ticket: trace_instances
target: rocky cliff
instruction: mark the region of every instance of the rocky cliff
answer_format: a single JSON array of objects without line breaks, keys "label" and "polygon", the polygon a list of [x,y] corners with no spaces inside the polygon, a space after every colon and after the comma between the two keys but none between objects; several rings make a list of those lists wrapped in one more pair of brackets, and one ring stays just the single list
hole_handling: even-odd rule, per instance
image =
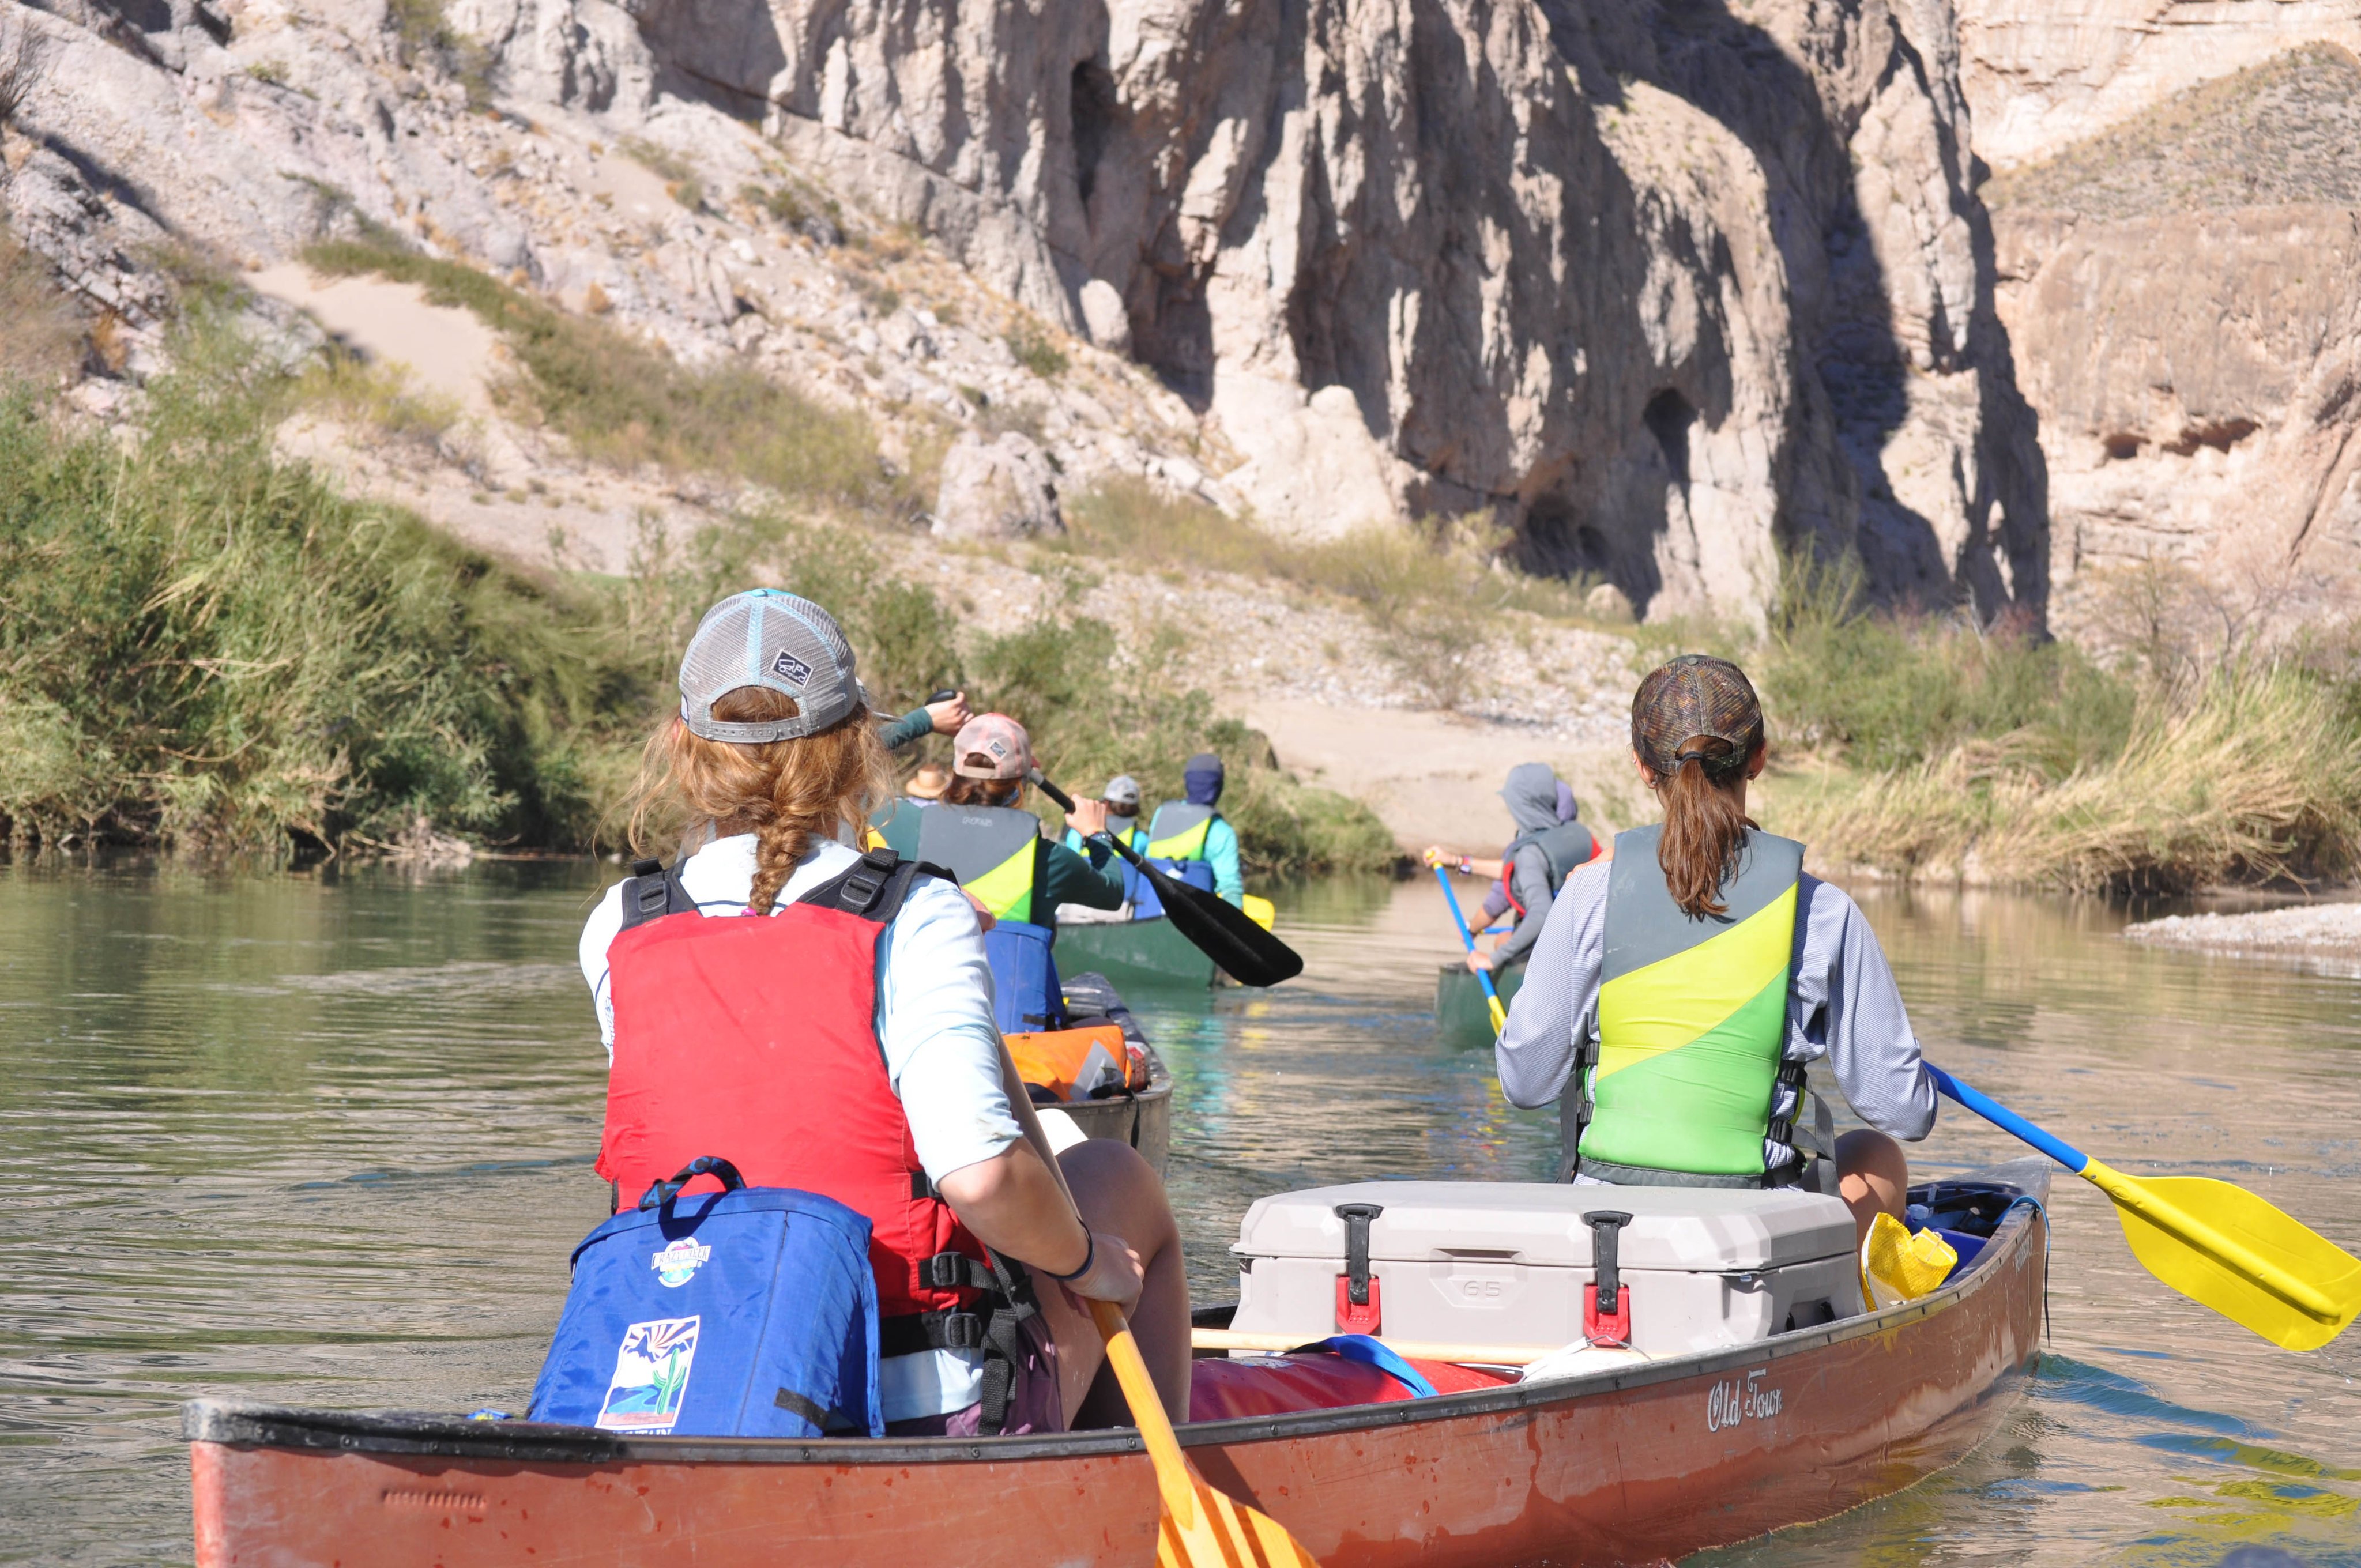
[{"label": "rocky cliff", "polygon": [[[2047,455],[2061,625],[2103,638],[2163,609],[2151,566],[2170,565],[2181,580],[2166,595],[2243,634],[2345,609],[2361,556],[2361,63],[2334,45],[2312,45],[2185,92],[1989,185],[2003,280],[2000,300]],[[2122,602],[2133,588],[2147,597],[2146,609]]]},{"label": "rocky cliff", "polygon": [[609,138],[633,135],[683,152],[723,192],[782,176],[934,236],[983,284],[1152,375],[1081,398],[1055,390],[1049,455],[1060,466],[1150,472],[1301,531],[1485,510],[1507,523],[1529,565],[1606,575],[1648,612],[1759,613],[1784,543],[1857,548],[1890,598],[2042,614],[2049,557],[2042,459],[1994,309],[1992,239],[1971,184],[1967,111],[1953,16],[1940,0],[1666,0],[1644,7],[1585,0],[1054,1],[1039,5],[899,0],[59,0],[42,14],[0,0],[0,21],[35,62],[5,148],[11,224],[137,333],[161,310],[149,257],[185,245],[259,265],[364,217],[588,309],[591,293],[686,354],[743,353],[776,374],[833,378],[845,396],[974,417],[959,391],[994,347],[779,259],[777,225],[679,191],[596,207],[585,172]]},{"label": "rocky cliff", "polygon": [[2307,43],[2328,42],[2361,50],[2361,10],[2349,0],[1958,0],[1963,88],[1974,118],[1974,152],[1995,170],[2033,162],[2140,115],[2178,92],[2263,62]]}]

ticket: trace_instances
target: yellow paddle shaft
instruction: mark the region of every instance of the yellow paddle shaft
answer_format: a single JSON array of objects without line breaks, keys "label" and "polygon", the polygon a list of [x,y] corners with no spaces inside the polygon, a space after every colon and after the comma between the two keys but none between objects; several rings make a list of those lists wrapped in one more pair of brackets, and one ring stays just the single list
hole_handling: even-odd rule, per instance
[{"label": "yellow paddle shaft", "polygon": [[2304,1314],[2323,1322],[2334,1322],[2346,1314],[2325,1292],[2192,1215],[2134,1179],[2130,1178],[2091,1157],[2080,1173],[2122,1207],[2245,1277]]},{"label": "yellow paddle shaft", "polygon": [[1091,1298],[1088,1306],[1105,1343],[1107,1360],[1114,1369],[1152,1462],[1164,1507],[1184,1538],[1197,1528],[1197,1493],[1184,1455],[1136,1341],[1119,1308],[1114,1303]]}]

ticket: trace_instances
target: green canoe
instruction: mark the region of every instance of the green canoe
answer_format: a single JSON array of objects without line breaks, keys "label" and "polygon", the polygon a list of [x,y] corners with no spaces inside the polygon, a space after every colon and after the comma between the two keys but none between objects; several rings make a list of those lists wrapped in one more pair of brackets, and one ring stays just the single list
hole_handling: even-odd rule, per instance
[{"label": "green canoe", "polygon": [[1098,970],[1119,981],[1170,986],[1209,987],[1216,979],[1213,960],[1172,927],[1170,920],[1160,917],[1124,922],[1060,923],[1056,933],[1055,956],[1060,973]]},{"label": "green canoe", "polygon": [[[1477,977],[1460,961],[1440,967],[1435,988],[1435,1012],[1440,1034],[1448,1044],[1465,1047],[1489,1045],[1495,1038],[1483,990]],[[1495,975],[1495,983],[1504,1004],[1513,998],[1522,981],[1524,966],[1520,962]]]}]

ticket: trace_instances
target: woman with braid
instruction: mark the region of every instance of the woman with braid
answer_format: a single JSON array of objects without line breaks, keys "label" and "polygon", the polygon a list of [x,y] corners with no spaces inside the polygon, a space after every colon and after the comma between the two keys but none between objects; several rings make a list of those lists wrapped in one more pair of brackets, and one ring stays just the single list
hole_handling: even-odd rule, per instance
[{"label": "woman with braid", "polygon": [[[1844,1197],[1864,1238],[1877,1211],[1902,1218],[1908,1176],[1899,1140],[1922,1139],[1935,1124],[1936,1096],[1892,973],[1864,916],[1845,893],[1802,872],[1803,845],[1764,833],[1746,816],[1747,786],[1766,765],[1766,734],[1759,700],[1744,674],[1726,660],[1685,654],[1647,675],[1632,703],[1632,750],[1641,780],[1662,802],[1664,823],[1618,835],[1612,859],[1576,869],[1553,905],[1495,1053],[1505,1096],[1521,1107],[1561,1103],[1566,1179],[1586,1183],[1731,1187],[1806,1186]],[[1824,1119],[1806,1105],[1806,1066],[1823,1057],[1864,1128],[1828,1141]]]},{"label": "woman with braid", "polygon": [[611,1067],[599,1166],[623,1205],[701,1155],[729,1158],[750,1185],[820,1192],[869,1216],[880,1307],[883,1407],[894,1435],[1053,1431],[1128,1419],[1110,1376],[1098,1379],[1104,1349],[1081,1297],[1124,1303],[1172,1418],[1186,1420],[1190,1331],[1180,1243],[1159,1179],[1131,1147],[1091,1139],[1055,1157],[1075,1201],[1069,1202],[1001,1042],[978,910],[958,888],[882,849],[850,848],[891,782],[850,646],[829,613],[800,597],[757,589],[721,601],[701,621],[680,666],[681,708],[650,739],[631,827],[635,848],[663,821],[686,826],[685,854],[668,872],[647,861],[598,904],[579,948]]}]

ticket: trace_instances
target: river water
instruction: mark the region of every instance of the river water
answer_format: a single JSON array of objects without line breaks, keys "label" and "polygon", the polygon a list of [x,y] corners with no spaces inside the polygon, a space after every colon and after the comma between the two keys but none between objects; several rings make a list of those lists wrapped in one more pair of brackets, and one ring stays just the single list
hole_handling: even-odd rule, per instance
[{"label": "river water", "polygon": [[[415,878],[390,870],[236,876],[134,863],[0,866],[0,1237],[9,1259],[0,1297],[0,1562],[143,1564],[187,1561],[191,1551],[179,1401],[203,1393],[340,1407],[522,1408],[564,1288],[568,1250],[601,1217],[605,1190],[588,1170],[600,1121],[603,1063],[572,952],[582,916],[611,870],[588,864],[495,865]],[[2361,1563],[2361,1333],[2302,1356],[2279,1352],[2163,1289],[2133,1263],[2103,1197],[2063,1177],[2056,1190],[2050,1339],[2029,1392],[1996,1437],[1950,1474],[1838,1519],[1697,1558],[1719,1568],[1847,1563],[2212,1564],[2235,1544],[2271,1543],[2321,1565]],[[1932,1058],[2125,1170],[2216,1175],[2246,1185],[2361,1251],[2361,981],[2297,969],[2145,949],[2119,939],[2120,910],[2013,896],[1864,894]],[[1201,1300],[1232,1293],[1224,1251],[1253,1196],[1368,1176],[1542,1179],[1554,1160],[1554,1124],[1501,1101],[1486,1053],[1439,1045],[1430,1014],[1433,970],[1455,940],[1431,882],[1315,883],[1282,901],[1282,930],[1307,953],[1306,976],[1274,992],[1134,999],[1179,1083],[1170,1179]],[[1956,1111],[1913,1156],[1920,1171],[1962,1170],[2019,1151]]]}]

